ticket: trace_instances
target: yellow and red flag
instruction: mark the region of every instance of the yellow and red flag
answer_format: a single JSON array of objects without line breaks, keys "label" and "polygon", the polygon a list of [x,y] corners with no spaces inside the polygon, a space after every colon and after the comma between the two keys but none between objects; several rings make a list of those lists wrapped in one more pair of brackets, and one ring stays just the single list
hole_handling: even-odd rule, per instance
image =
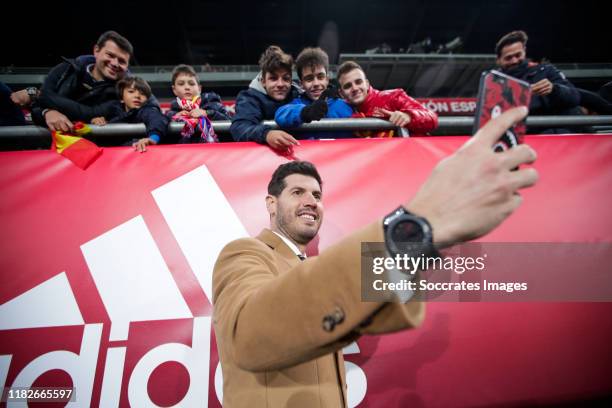
[{"label": "yellow and red flag", "polygon": [[[355,131],[354,134],[356,137],[365,138],[384,138],[388,137],[391,138],[395,136],[396,130],[390,129],[388,130],[371,130]],[[355,118],[364,118],[369,117],[364,114],[365,113],[357,112],[350,117]]]},{"label": "yellow and red flag", "polygon": [[52,141],[51,150],[55,151],[65,157],[72,161],[75,165],[84,170],[92,164],[102,153],[102,149],[92,142],[82,137],[91,132],[91,128],[80,122],[75,122],[73,131],[65,133],[60,131],[52,131]]}]

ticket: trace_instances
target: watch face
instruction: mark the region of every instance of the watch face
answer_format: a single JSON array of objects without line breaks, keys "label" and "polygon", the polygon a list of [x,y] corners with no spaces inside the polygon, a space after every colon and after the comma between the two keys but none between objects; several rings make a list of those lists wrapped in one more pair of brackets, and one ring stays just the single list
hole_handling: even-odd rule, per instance
[{"label": "watch face", "polygon": [[408,213],[402,206],[386,217],[383,223],[385,230],[385,242],[389,253],[393,256],[400,254],[407,254],[410,256],[422,254],[428,255],[437,253],[433,245],[433,240],[431,228],[427,220]]},{"label": "watch face", "polygon": [[424,232],[422,226],[412,220],[403,220],[398,222],[391,231],[391,237],[394,242],[415,242],[419,243],[423,242],[424,238]]}]

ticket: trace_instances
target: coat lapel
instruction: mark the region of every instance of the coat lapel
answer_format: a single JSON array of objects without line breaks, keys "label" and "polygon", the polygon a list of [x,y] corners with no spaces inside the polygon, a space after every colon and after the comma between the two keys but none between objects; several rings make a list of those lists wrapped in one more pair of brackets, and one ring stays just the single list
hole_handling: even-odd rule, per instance
[{"label": "coat lapel", "polygon": [[278,256],[287,265],[288,269],[297,265],[300,261],[296,254],[290,249],[280,237],[268,229],[265,229],[256,237],[261,241],[271,248]]}]

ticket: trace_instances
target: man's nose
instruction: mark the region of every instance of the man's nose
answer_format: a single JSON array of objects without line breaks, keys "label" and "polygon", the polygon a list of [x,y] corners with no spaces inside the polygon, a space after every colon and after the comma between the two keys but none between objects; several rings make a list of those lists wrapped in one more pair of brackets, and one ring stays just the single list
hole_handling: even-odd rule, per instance
[{"label": "man's nose", "polygon": [[302,203],[304,206],[315,207],[316,207],[317,201],[315,197],[311,194],[304,194],[302,197]]}]

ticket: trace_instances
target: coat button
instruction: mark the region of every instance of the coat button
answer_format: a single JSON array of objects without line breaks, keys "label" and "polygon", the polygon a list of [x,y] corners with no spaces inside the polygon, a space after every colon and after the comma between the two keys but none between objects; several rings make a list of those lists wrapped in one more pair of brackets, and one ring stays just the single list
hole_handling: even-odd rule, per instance
[{"label": "coat button", "polygon": [[330,332],[334,330],[336,323],[333,316],[331,315],[327,315],[323,318],[322,325],[323,329],[327,332]]},{"label": "coat button", "polygon": [[344,321],[345,317],[345,313],[344,312],[341,308],[337,307],[336,307],[332,315],[332,316],[334,320],[335,324],[340,324]]},{"label": "coat button", "polygon": [[336,307],[332,313],[327,315],[323,319],[322,324],[324,331],[330,332],[334,330],[336,325],[340,324],[344,321],[345,317],[345,313],[340,307]]}]

